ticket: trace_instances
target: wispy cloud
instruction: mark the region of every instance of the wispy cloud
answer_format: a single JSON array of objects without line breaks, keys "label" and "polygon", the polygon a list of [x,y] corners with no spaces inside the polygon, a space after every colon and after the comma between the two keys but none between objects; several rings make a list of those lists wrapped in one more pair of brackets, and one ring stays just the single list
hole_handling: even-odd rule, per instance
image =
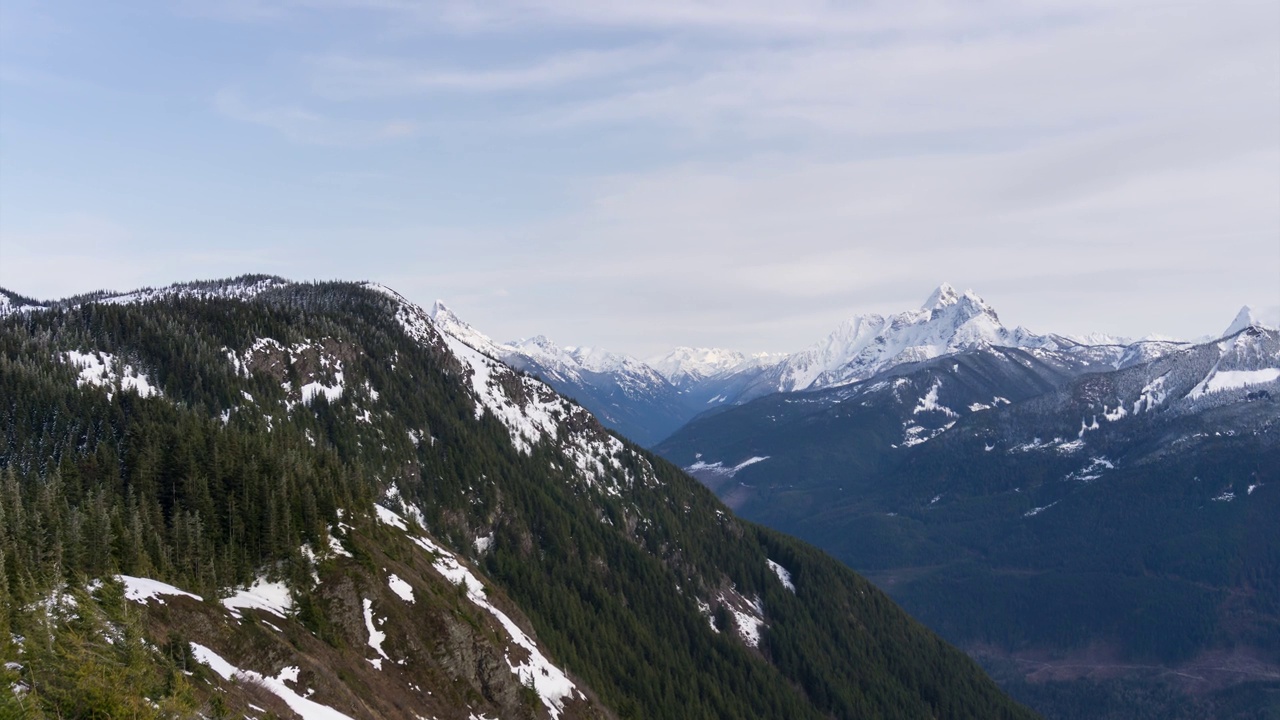
[{"label": "wispy cloud", "polygon": [[322,96],[333,99],[348,99],[383,96],[409,95],[435,91],[448,91],[482,93],[504,91],[535,91],[578,82],[614,76],[658,64],[672,57],[671,51],[658,47],[628,47],[602,50],[584,50],[555,54],[524,65],[478,69],[451,69],[436,67],[415,60],[329,56],[314,59],[312,86]]},{"label": "wispy cloud", "polygon": [[[76,52],[52,52],[48,42],[0,43],[0,81],[19,101],[4,108],[24,182],[5,185],[6,218],[33,216],[32,201],[67,206],[67,177],[119,178],[124,157],[139,159],[127,192],[100,202],[87,180],[78,202],[95,210],[163,195],[171,207],[202,207],[221,224],[201,232],[282,248],[304,234],[315,253],[282,251],[281,273],[382,275],[388,257],[410,293],[476,301],[462,310],[496,336],[538,333],[643,352],[677,341],[788,349],[810,340],[841,316],[883,300],[897,310],[943,278],[984,292],[1013,319],[1046,330],[1192,334],[1218,329],[1241,301],[1272,300],[1280,253],[1280,4],[1252,0],[1044,0],[826,2],[822,0],[228,0],[225,4],[176,0],[179,12],[144,30],[111,14],[49,4],[48,21],[73,33]],[[191,233],[184,219],[133,205],[125,215],[156,237]],[[88,92],[40,93],[61,79],[130,88],[126,103]],[[200,104],[217,116],[171,127],[166,109]],[[94,133],[69,131],[73,115],[92,119]],[[168,53],[174,41],[189,42],[190,53]],[[207,148],[183,131],[210,133]]]}]

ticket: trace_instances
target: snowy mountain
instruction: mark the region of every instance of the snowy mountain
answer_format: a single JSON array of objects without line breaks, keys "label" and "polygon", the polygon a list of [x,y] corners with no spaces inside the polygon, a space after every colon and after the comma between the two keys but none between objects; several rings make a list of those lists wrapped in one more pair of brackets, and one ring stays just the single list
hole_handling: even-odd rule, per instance
[{"label": "snowy mountain", "polygon": [[707,382],[745,372],[758,371],[771,367],[788,357],[783,353],[758,353],[750,355],[726,349],[678,347],[669,353],[649,359],[648,364],[675,386],[683,390],[689,390]]},{"label": "snowy mountain", "polygon": [[753,382],[744,399],[773,392],[788,392],[826,388],[862,380],[902,363],[919,362],[980,345],[1029,348],[1051,346],[1053,341],[1020,328],[1009,330],[1002,325],[994,309],[970,290],[962,294],[945,282],[936,289],[919,309],[886,317],[877,314],[859,315],[844,322],[825,339],[806,349],[793,354]]},{"label": "snowy mountain", "polygon": [[873,314],[854,316],[812,346],[791,354],[749,354],[725,349],[681,347],[646,361],[592,347],[560,346],[543,336],[505,343],[494,342],[438,302],[430,313],[442,331],[485,354],[542,378],[557,390],[582,402],[607,425],[643,445],[652,446],[698,415],[774,393],[815,391],[859,382],[898,367],[980,348],[1014,348],[1034,352],[1037,361],[1054,367],[1054,375],[1066,377],[1133,366],[1190,346],[1181,342],[1154,338],[1135,341],[1100,335],[1076,338],[1059,335],[1039,335],[1023,328],[1006,329],[993,308],[971,290],[962,293],[943,282],[919,309],[888,316]]},{"label": "snowy mountain", "polygon": [[[1280,502],[1280,331],[1252,323],[1210,343],[1166,345],[1155,359],[1135,360],[1150,342],[1126,350],[1123,367],[1098,366],[1085,373],[1062,364],[1073,348],[1015,348],[981,345],[922,362],[901,364],[867,379],[824,390],[769,395],[694,420],[654,449],[696,475],[741,515],[804,537],[869,576],[948,639],[1007,668],[1009,683],[1037,682],[1039,698],[1077,692],[1077,717],[1097,717],[1105,687],[1043,684],[1044,680],[1078,680],[1102,669],[1131,686],[1135,703],[1151,702],[1159,692],[1179,691],[1145,709],[1149,717],[1226,717],[1199,703],[1207,690],[1244,693],[1245,683],[1280,680],[1280,657],[1273,642],[1280,625],[1280,536],[1273,529]],[[1137,704],[1111,717],[1142,717]],[[1251,658],[1255,665],[1223,663],[1226,656]]]},{"label": "snowy mountain", "polygon": [[945,282],[932,292],[920,309],[886,317],[875,314],[855,316],[841,324],[831,335],[807,349],[794,353],[774,367],[763,371],[734,402],[739,402],[774,392],[789,392],[836,387],[870,378],[896,366],[923,361],[981,347],[998,347],[1036,350],[1046,361],[1053,354],[1062,368],[1084,373],[1115,368],[1146,361],[1186,345],[1175,341],[1127,341],[1103,336],[1075,339],[1059,335],[1039,335],[1021,327],[1010,329],[1003,325],[994,309],[970,289],[961,294]]}]

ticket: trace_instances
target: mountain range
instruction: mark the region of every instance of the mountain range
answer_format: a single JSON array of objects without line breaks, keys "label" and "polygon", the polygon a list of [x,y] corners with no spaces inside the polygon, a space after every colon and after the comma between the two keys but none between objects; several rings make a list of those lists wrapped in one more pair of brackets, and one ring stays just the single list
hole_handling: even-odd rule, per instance
[{"label": "mountain range", "polygon": [[[1040,359],[1070,373],[1122,369],[1186,347],[1191,343],[1164,338],[1129,339],[1097,335],[1079,339],[1057,334],[1039,335],[1023,328],[1006,329],[994,309],[972,291],[961,293],[945,283],[937,288],[919,309],[886,316],[875,314],[853,316],[815,344],[791,354],[749,354],[724,349],[679,347],[665,355],[643,360],[597,348],[557,345],[543,336],[499,344],[463,321],[439,301],[431,313],[446,333],[510,366],[532,373],[592,411],[605,425],[646,446],[653,446],[700,414],[772,394],[821,390],[856,383],[896,367],[981,347],[998,347],[1034,350]],[[1250,323],[1252,310],[1246,307],[1232,325]]]},{"label": "mountain range", "polygon": [[[293,283],[272,277],[250,276],[118,294],[102,292],[46,303],[0,291],[0,619],[0,717],[457,718],[1031,718],[967,657],[911,618],[871,584],[812,546],[734,516],[710,491],[668,462],[607,431],[589,412],[527,373],[507,366],[441,310],[428,313],[388,288],[366,283]],[[605,361],[582,352],[581,364]]]}]

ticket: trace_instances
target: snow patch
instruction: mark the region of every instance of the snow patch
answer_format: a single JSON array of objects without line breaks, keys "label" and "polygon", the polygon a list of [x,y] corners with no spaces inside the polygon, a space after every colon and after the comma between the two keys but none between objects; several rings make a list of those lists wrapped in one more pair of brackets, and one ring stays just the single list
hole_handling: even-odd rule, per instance
[{"label": "snow patch", "polygon": [[1265,368],[1254,370],[1241,370],[1219,371],[1212,374],[1188,394],[1193,398],[1210,393],[1242,388],[1247,386],[1270,383],[1280,379],[1280,368]]},{"label": "snow patch", "polygon": [[710,605],[706,602],[700,599],[697,599],[697,603],[700,613],[706,617],[713,632],[719,634],[720,630],[716,625],[715,620]]},{"label": "snow patch", "polygon": [[180,597],[184,596],[200,601],[204,601],[201,597],[157,580],[123,575],[118,575],[114,577],[124,585],[126,599],[136,602],[148,603],[153,600],[158,604],[165,605],[163,597],[168,596]]},{"label": "snow patch", "polygon": [[930,389],[925,396],[921,397],[913,411],[913,415],[919,414],[923,412],[940,412],[949,417],[954,418],[959,417],[957,413],[949,408],[938,404],[938,394],[941,384],[941,380],[935,380]]},{"label": "snow patch", "polygon": [[1079,439],[1069,442],[1062,442],[1058,443],[1057,448],[1058,452],[1065,454],[1071,454],[1084,448],[1085,444],[1083,440]]},{"label": "snow patch", "polygon": [[280,677],[268,677],[254,671],[241,669],[230,663],[208,647],[192,642],[191,647],[194,658],[209,667],[225,680],[241,680],[260,685],[282,699],[291,709],[305,720],[355,720],[349,716],[303,697],[287,686],[281,678],[292,669],[292,678],[296,683],[296,668],[285,668]]},{"label": "snow patch", "polygon": [[743,611],[726,602],[722,595],[721,600],[734,618],[740,636],[745,644],[750,647],[758,647],[761,637],[761,631],[765,624],[763,618],[763,607],[758,597],[753,600],[750,608],[752,612]]},{"label": "snow patch", "polygon": [[408,527],[402,518],[393,512],[379,505],[375,505],[375,511],[380,522],[387,524],[402,530],[407,531]]},{"label": "snow patch", "polygon": [[771,456],[753,456],[731,467],[724,467],[722,462],[718,461],[714,463],[710,463],[700,460],[685,468],[686,471],[691,473],[696,471],[709,472],[730,477],[732,477],[745,468],[751,465],[767,460]]},{"label": "snow patch", "polygon": [[368,660],[376,669],[381,670],[381,659],[390,659],[382,648],[382,644],[386,638],[386,634],[376,628],[372,607],[372,600],[365,598],[363,602],[363,614],[368,636],[368,645],[382,657]]},{"label": "snow patch", "polygon": [[133,391],[143,398],[161,394],[147,376],[134,367],[127,364],[119,363],[116,357],[109,353],[83,353],[73,350],[62,354],[65,362],[81,369],[76,384],[82,387],[87,385],[106,388],[108,397],[113,395],[113,390],[117,387],[124,391]]},{"label": "snow patch", "polygon": [[293,601],[290,590],[284,583],[268,581],[265,577],[258,577],[250,586],[237,588],[232,596],[220,601],[235,617],[240,618],[242,609],[258,609],[286,618],[293,608]]},{"label": "snow patch", "polygon": [[921,444],[938,436],[950,429],[956,422],[952,421],[939,428],[931,429],[927,429],[922,426],[912,424],[909,422],[904,425],[904,437],[902,441],[902,447],[910,447]]},{"label": "snow patch", "polygon": [[331,553],[338,556],[342,556],[350,558],[354,556],[344,548],[336,536],[331,531],[328,537],[328,548]]},{"label": "snow patch", "polygon": [[1146,411],[1150,411],[1164,402],[1167,397],[1167,390],[1165,386],[1166,375],[1161,375],[1143,388],[1138,399],[1133,403],[1133,413],[1137,414]]},{"label": "snow patch", "polygon": [[312,382],[302,386],[300,390],[303,403],[308,403],[322,395],[331,403],[337,401],[345,391],[343,371],[339,370],[334,373],[335,377],[333,386],[318,382]]},{"label": "snow patch", "polygon": [[1102,471],[1114,469],[1114,464],[1104,456],[1100,456],[1091,458],[1089,463],[1081,469],[1067,475],[1064,479],[1066,481],[1075,481],[1088,483],[1101,477]]},{"label": "snow patch", "polygon": [[415,601],[413,590],[409,583],[394,574],[390,574],[388,578],[388,585],[391,590],[406,603],[413,604]]},{"label": "snow patch", "polygon": [[791,574],[788,570],[778,563],[768,558],[766,561],[769,568],[777,575],[783,586],[794,594],[796,589],[793,583]]},{"label": "snow patch", "polygon": [[1047,506],[1038,507],[1024,513],[1024,517],[1033,517],[1052,507],[1060,501],[1055,501]]},{"label": "snow patch", "polygon": [[1081,420],[1081,427],[1078,433],[1078,438],[1083,438],[1086,433],[1100,429],[1096,414],[1094,415],[1091,423],[1086,423],[1084,419]]}]

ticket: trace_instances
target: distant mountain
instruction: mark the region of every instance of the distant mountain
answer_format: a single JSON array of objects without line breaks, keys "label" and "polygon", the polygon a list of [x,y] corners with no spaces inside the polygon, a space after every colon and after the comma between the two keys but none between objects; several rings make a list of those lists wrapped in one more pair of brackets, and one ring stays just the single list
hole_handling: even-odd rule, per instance
[{"label": "distant mountain", "polygon": [[785,359],[785,354],[760,353],[753,355],[723,349],[679,347],[665,355],[652,358],[647,363],[675,386],[682,389],[690,389],[708,381],[738,373],[770,367]]},{"label": "distant mountain", "polygon": [[1253,323],[1211,343],[1161,346],[1151,359],[1141,352],[1151,342],[1091,357],[1099,346],[1011,348],[980,344],[950,355],[897,366],[860,382],[821,391],[771,395],[694,420],[655,449],[693,472],[743,516],[808,539],[865,574],[950,640],[1000,667],[1008,687],[1020,687],[1049,717],[1262,717],[1280,687],[1280,539],[1272,526],[1280,501],[1280,331]]},{"label": "distant mountain", "polygon": [[[438,307],[431,314],[381,285],[246,278],[120,294],[102,293],[54,302],[10,302],[0,325],[0,708],[2,717],[497,718],[1033,718],[1005,696],[972,661],[914,621],[866,581],[811,546],[739,519],[680,469],[608,433],[587,411],[532,377],[503,365],[490,347]],[[585,351],[574,360],[581,368],[608,361]]]},{"label": "distant mountain", "polygon": [[458,318],[440,302],[432,312],[443,331],[515,367],[530,372],[587,407],[609,427],[646,446],[652,446],[696,416],[770,394],[819,390],[855,383],[896,367],[983,347],[999,347],[1043,351],[1042,359],[1069,373],[1095,372],[1130,366],[1188,346],[1178,341],[1149,339],[1131,341],[1103,336],[1078,339],[1057,335],[1038,335],[1022,328],[1004,328],[993,308],[971,291],[961,293],[945,283],[936,289],[920,309],[890,316],[860,315],[845,321],[823,340],[793,354],[746,354],[725,349],[683,347],[645,361],[596,348],[557,345],[543,336],[499,344]]}]

